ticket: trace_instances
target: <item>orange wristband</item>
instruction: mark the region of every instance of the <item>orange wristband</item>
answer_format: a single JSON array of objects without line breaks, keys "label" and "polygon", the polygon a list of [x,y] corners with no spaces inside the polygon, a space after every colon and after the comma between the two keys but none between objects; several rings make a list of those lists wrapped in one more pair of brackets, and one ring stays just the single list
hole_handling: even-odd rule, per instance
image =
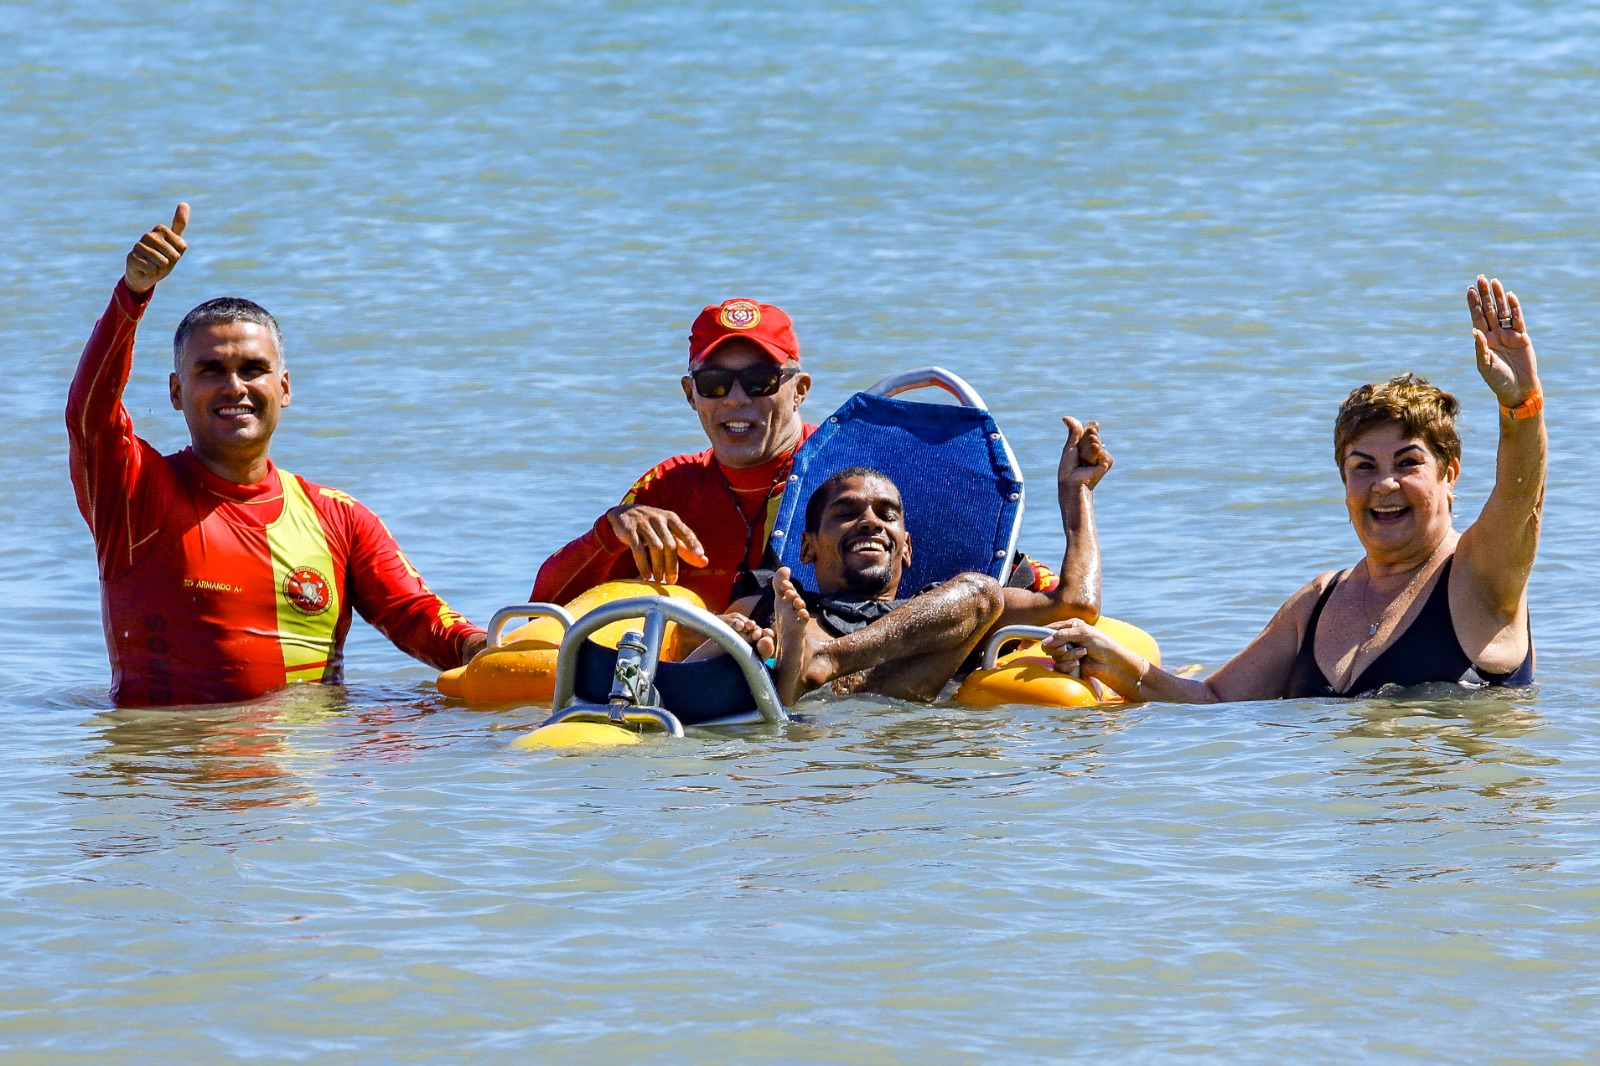
[{"label": "orange wristband", "polygon": [[1500,413],[1505,417],[1515,421],[1530,418],[1543,412],[1544,404],[1544,398],[1541,389],[1537,389],[1520,405],[1514,409],[1500,404]]}]

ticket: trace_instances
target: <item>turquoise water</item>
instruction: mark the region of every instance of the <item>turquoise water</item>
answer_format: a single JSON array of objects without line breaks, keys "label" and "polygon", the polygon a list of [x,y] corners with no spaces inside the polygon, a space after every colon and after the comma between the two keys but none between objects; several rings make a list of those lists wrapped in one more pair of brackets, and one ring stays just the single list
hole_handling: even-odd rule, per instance
[{"label": "turquoise water", "polygon": [[[1,186],[0,339],[11,399],[0,454],[0,564],[10,601],[0,631],[4,846],[0,1046],[14,1062],[732,1061],[949,1062],[1061,1059],[1554,1062],[1600,1055],[1597,683],[1591,617],[1599,560],[1587,513],[1595,487],[1594,255],[1600,216],[1600,14],[1579,5],[1266,4],[676,7],[320,4],[14,5],[0,9]],[[188,713],[109,712],[92,549],[66,477],[61,408],[74,360],[133,240],[182,198],[194,205],[190,255],[157,295],[127,400],[145,436],[166,449],[184,439],[164,392],[166,338],[182,311],[211,294],[250,294],[283,320],[297,393],[273,452],[284,467],[352,492],[382,515],[434,586],[475,619],[525,595],[537,566],[661,456],[704,446],[676,385],[687,325],[701,304],[748,294],[792,312],[814,377],[813,420],[887,371],[934,362],[963,374],[989,399],[1033,483],[1024,544],[1048,558],[1060,552],[1047,492],[1063,412],[1101,420],[1118,465],[1098,492],[1109,612],[1152,630],[1172,663],[1220,664],[1311,574],[1357,559],[1330,455],[1332,410],[1355,383],[1416,368],[1464,398],[1463,525],[1490,487],[1495,410],[1473,367],[1462,291],[1479,270],[1503,277],[1525,300],[1549,398],[1552,457],[1546,531],[1532,590],[1542,686],[1518,702],[1448,696],[1137,710],[931,709],[870,700],[822,701],[781,735],[749,729],[606,755],[537,756],[507,746],[538,712],[482,715],[445,704],[424,669],[357,625],[348,690],[291,690],[244,708]]]}]

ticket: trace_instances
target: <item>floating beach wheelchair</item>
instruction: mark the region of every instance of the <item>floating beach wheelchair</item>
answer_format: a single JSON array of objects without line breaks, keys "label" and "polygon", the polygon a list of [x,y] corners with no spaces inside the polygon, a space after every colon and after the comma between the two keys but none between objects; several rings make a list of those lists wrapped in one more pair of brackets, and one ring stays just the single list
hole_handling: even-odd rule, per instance
[{"label": "floating beach wheelchair", "polygon": [[[440,692],[476,704],[551,703],[551,718],[515,744],[525,747],[636,743],[647,732],[682,736],[684,728],[784,722],[788,717],[777,699],[770,677],[747,643],[686,590],[640,582],[613,582],[589,591],[568,605],[519,603],[499,610],[490,624],[489,647],[469,665],[440,675]],[[900,588],[911,591],[972,571],[1006,581],[1011,574],[1024,507],[1024,483],[1013,453],[975,390],[958,376],[935,366],[892,375],[846,401],[797,452],[771,531],[771,551],[802,586],[814,587],[812,568],[799,560],[806,502],[817,485],[851,466],[871,466],[888,475],[900,489],[915,551]],[[990,639],[985,666],[961,687],[957,700],[970,705],[1022,702],[1072,706],[1102,701],[1090,687],[1029,658],[1028,645],[997,662],[1002,646],[1029,637],[1035,659],[1042,629],[1010,626]],[[1154,642],[1136,628],[1109,621],[1112,634],[1155,657]],[[956,404],[902,400],[899,394],[926,387],[940,388],[955,398]],[[675,662],[706,640],[714,641],[728,654],[694,662]],[[501,638],[507,621],[536,619]]]},{"label": "floating beach wheelchair", "polygon": [[[610,582],[588,591],[567,606],[547,603],[516,604],[500,609],[489,623],[489,647],[466,666],[440,675],[440,693],[480,705],[550,703],[555,711],[538,729],[514,743],[520,747],[561,747],[586,744],[631,744],[650,732],[682,737],[686,726],[728,726],[760,723],[779,724],[787,720],[768,673],[747,642],[711,612],[687,589],[639,582]],[[707,640],[714,641],[728,654],[692,662],[676,662]],[[535,619],[505,635],[508,621]]]}]

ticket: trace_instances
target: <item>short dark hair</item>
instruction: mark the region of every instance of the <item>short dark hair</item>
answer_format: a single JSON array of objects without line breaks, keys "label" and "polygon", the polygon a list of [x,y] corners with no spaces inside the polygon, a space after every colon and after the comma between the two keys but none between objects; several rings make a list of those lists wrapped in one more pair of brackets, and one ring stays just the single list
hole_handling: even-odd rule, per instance
[{"label": "short dark hair", "polygon": [[1406,436],[1421,438],[1443,467],[1461,456],[1461,445],[1455,421],[1461,407],[1457,398],[1409,371],[1386,382],[1364,385],[1352,391],[1339,409],[1335,425],[1335,459],[1344,477],[1343,461],[1355,439],[1371,428],[1384,424],[1397,424]]},{"label": "short dark hair", "polygon": [[273,316],[253,301],[237,297],[219,297],[204,302],[187,313],[178,326],[173,339],[174,365],[178,363],[188,336],[195,329],[235,322],[250,322],[266,328],[272,337],[282,364],[285,357],[284,346],[280,328]]},{"label": "short dark hair", "polygon": [[813,491],[807,502],[805,516],[805,532],[814,534],[818,531],[822,514],[830,502],[834,494],[845,481],[857,478],[877,478],[898,489],[893,479],[879,469],[861,465],[857,465],[842,470],[832,475]]}]

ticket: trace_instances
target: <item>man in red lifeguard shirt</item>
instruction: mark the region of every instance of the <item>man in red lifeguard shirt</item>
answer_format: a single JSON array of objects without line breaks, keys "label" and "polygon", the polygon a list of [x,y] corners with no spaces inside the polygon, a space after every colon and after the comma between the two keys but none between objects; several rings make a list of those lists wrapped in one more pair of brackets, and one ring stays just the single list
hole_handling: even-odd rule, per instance
[{"label": "man in red lifeguard shirt", "polygon": [[711,446],[707,451],[671,457],[640,476],[621,503],[601,516],[590,530],[543,562],[531,595],[533,601],[566,602],[603,581],[640,578],[679,584],[697,593],[713,612],[726,609],[737,575],[760,564],[794,453],[816,427],[805,424],[798,413],[812,381],[800,368],[800,347],[788,315],[776,307],[740,298],[704,308],[691,327],[688,370],[681,380],[686,399],[698,415]]},{"label": "man in red lifeguard shirt", "polygon": [[187,204],[179,204],[171,225],[153,228],[128,255],[124,274],[80,359],[66,406],[72,480],[79,508],[93,532],[99,564],[104,622],[113,675],[112,698],[119,705],[153,706],[245,701],[292,681],[341,682],[344,646],[353,608],[406,652],[440,669],[461,665],[485,645],[485,635],[431,592],[376,515],[347,495],[278,469],[268,457],[269,442],[291,394],[278,325],[260,306],[237,298],[210,300],[189,312],[176,332],[169,398],[190,429],[191,447],[165,457],[136,435],[121,398],[131,370],[135,330],[157,283],[169,275],[186,249]]}]

